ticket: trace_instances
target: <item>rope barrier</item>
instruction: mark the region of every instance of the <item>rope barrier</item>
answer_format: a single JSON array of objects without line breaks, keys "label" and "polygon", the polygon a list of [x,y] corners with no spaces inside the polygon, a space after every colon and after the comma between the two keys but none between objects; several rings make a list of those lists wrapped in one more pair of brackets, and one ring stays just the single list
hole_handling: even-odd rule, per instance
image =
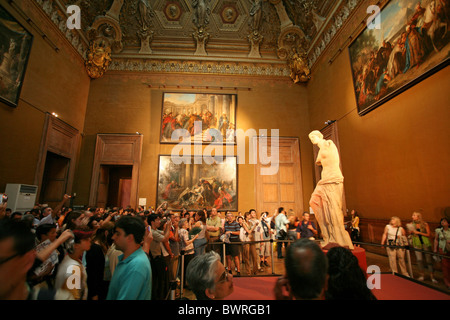
[{"label": "rope barrier", "polygon": [[[245,245],[266,243],[268,242],[272,244],[275,243],[291,243],[296,240],[266,239],[268,240],[241,241],[223,242],[225,241],[207,242],[186,252],[191,252],[199,248],[210,245],[222,245],[223,263],[226,268],[228,268],[225,257],[226,251],[226,245],[238,245],[243,246]],[[409,255],[409,251],[413,251],[422,252],[422,253],[440,257],[441,258],[449,258],[448,256],[443,254],[437,253],[431,251],[415,248],[410,245],[398,245],[382,244],[363,242],[354,241],[353,244],[363,246],[369,246],[385,248],[400,249],[404,249],[408,254],[408,260],[409,270],[411,277],[413,276],[410,256]],[[183,296],[184,284],[184,272],[185,274],[184,265],[184,257],[186,253],[185,249],[180,251],[181,261],[181,283],[180,298],[184,297]],[[271,269],[272,275],[275,275],[274,270],[273,248],[272,246],[270,251],[271,255]],[[171,299],[175,299],[175,290],[172,283],[170,294]],[[316,242],[320,243],[321,239],[315,239]]]}]

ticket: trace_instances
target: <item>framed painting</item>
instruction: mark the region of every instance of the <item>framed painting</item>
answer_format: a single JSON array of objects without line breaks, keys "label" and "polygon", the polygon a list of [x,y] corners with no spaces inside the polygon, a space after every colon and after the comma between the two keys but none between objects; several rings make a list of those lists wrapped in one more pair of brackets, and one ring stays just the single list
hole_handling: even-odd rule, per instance
[{"label": "framed painting", "polygon": [[0,100],[6,104],[13,107],[17,106],[22,86],[24,76],[31,48],[33,38],[31,34],[12,16],[0,5]]},{"label": "framed painting", "polygon": [[191,93],[163,93],[162,112],[160,138],[160,143],[208,143],[235,143],[236,114],[237,98],[236,94]]},{"label": "framed painting", "polygon": [[349,52],[353,79],[354,91],[359,115],[363,115],[377,107],[421,81],[435,72],[449,65],[450,39],[449,20],[450,14],[449,1],[435,0],[391,0],[381,10],[378,17],[373,20],[376,24],[371,24],[349,45]]},{"label": "framed painting", "polygon": [[185,208],[188,210],[197,210],[205,208],[210,209],[215,208],[219,211],[237,211],[238,207],[237,176],[237,156],[231,156],[225,157],[222,161],[209,164],[205,163],[202,156],[190,156],[190,161],[184,161],[190,163],[178,163],[181,161],[174,161],[171,155],[159,155],[159,164],[157,188],[157,200],[156,207],[167,201],[169,210],[181,210]]}]

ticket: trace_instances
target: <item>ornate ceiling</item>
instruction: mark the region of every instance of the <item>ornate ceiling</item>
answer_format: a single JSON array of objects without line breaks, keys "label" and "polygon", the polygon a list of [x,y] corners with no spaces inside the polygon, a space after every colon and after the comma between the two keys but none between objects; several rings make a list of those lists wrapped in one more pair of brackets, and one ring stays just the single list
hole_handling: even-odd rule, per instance
[{"label": "ornate ceiling", "polygon": [[[100,77],[109,70],[250,75],[259,75],[283,77],[291,76],[294,82],[306,82],[310,76],[309,71],[334,36],[358,4],[358,0],[75,0],[35,0],[38,5],[61,31],[86,61],[87,69],[92,78]],[[73,4],[81,8],[81,30],[69,30],[65,24],[69,15],[64,11],[66,7]]]}]

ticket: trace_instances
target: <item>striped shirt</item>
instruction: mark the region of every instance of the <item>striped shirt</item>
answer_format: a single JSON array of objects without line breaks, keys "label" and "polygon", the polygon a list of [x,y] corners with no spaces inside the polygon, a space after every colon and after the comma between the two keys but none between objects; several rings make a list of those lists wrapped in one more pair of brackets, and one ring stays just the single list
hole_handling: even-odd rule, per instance
[{"label": "striped shirt", "polygon": [[[239,232],[241,227],[239,223],[236,221],[234,221],[230,223],[227,220],[224,225],[224,229],[225,233],[228,231],[235,232]],[[239,235],[231,234],[230,235],[230,240],[239,240]]]}]

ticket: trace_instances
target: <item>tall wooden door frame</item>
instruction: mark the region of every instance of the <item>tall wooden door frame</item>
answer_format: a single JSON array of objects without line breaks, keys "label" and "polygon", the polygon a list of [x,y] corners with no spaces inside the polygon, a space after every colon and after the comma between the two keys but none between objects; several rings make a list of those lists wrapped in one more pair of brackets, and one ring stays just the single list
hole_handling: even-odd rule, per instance
[{"label": "tall wooden door frame", "polygon": [[[278,194],[278,207],[281,206],[285,207],[285,210],[292,209],[294,210],[296,214],[300,216],[304,210],[301,166],[300,149],[300,142],[298,137],[279,137],[279,146],[280,148],[288,146],[291,147],[292,157],[295,161],[290,163],[294,164],[293,167],[293,173],[294,189],[295,205],[293,208],[283,205],[282,197]],[[263,206],[264,199],[263,181],[263,177],[260,172],[262,166],[258,156],[258,161],[255,165],[255,183],[256,205],[257,211],[260,213],[269,210]],[[257,153],[255,139],[259,139],[259,137],[254,137],[253,142],[253,152]],[[269,137],[267,140],[268,149],[271,149],[271,140]],[[279,166],[283,165],[283,160],[279,159]],[[278,192],[281,192],[281,188],[277,188]],[[280,181],[278,181],[278,186],[280,186]],[[269,212],[269,214],[273,214],[273,212]]]},{"label": "tall wooden door frame", "polygon": [[100,169],[102,165],[110,165],[114,166],[123,165],[132,166],[132,180],[130,201],[130,205],[132,208],[136,208],[138,204],[138,197],[139,175],[141,163],[142,145],[142,135],[138,134],[97,134],[96,146],[91,181],[91,187],[89,201],[89,206],[96,206],[99,186]]},{"label": "tall wooden door frame", "polygon": [[64,193],[70,194],[72,190],[76,165],[76,159],[79,149],[80,136],[79,131],[62,120],[48,113],[45,116],[44,128],[42,136],[36,171],[35,174],[34,184],[38,186],[38,190],[35,198],[39,200],[43,181],[45,166],[47,158],[47,153],[50,152],[69,159],[69,169],[65,189],[58,200],[59,201],[63,199]]}]

